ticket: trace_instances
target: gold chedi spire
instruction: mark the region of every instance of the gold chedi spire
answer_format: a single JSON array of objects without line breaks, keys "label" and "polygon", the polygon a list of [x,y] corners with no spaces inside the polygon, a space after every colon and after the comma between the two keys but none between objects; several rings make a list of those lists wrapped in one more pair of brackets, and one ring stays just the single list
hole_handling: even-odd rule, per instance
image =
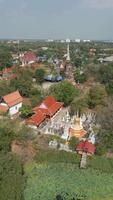
[{"label": "gold chedi spire", "polygon": [[73,137],[72,136],[79,138],[83,137],[86,133],[86,132],[83,128],[81,120],[79,116],[78,117],[78,113],[76,117],[75,116],[74,124],[69,130],[69,137]]}]

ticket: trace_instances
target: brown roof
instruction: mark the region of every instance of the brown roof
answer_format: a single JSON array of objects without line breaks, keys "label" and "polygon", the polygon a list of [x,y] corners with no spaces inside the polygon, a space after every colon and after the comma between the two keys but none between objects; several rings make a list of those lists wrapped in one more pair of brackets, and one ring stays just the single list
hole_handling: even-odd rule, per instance
[{"label": "brown roof", "polygon": [[4,102],[10,107],[11,107],[20,103],[24,100],[23,99],[18,91],[14,91],[16,92],[13,92],[3,97]]}]

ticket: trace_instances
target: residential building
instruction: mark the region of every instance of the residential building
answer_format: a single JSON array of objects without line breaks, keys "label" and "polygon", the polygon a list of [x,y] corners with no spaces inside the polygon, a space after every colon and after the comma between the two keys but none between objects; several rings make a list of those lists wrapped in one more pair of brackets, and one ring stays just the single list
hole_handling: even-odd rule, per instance
[{"label": "residential building", "polygon": [[37,60],[37,59],[36,55],[32,52],[26,52],[25,54],[21,54],[20,56],[20,60],[22,64],[20,65],[24,67],[25,66],[31,65],[32,64],[36,62]]},{"label": "residential building", "polygon": [[16,92],[13,92],[9,94],[2,97],[0,105],[0,111],[8,112],[10,116],[12,116],[18,114],[20,109],[22,106],[23,99],[19,92],[18,91],[14,91]]}]

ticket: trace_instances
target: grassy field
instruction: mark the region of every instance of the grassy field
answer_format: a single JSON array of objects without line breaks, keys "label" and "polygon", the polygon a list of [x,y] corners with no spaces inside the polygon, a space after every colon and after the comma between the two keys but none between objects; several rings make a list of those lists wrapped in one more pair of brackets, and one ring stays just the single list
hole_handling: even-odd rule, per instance
[{"label": "grassy field", "polygon": [[113,200],[113,173],[106,173],[99,170],[97,170],[90,168],[84,170],[80,170],[76,164],[62,163],[56,163],[54,164],[50,162],[50,163],[35,164],[27,165],[25,167],[25,171],[27,178],[27,184],[24,192],[25,198],[25,200]]}]

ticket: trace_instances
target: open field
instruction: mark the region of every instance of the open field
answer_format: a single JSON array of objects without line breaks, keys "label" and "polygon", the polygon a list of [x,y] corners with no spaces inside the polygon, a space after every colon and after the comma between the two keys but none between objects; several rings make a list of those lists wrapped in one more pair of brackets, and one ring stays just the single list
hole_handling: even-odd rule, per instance
[{"label": "open field", "polygon": [[25,167],[25,171],[28,178],[27,180],[27,184],[26,188],[24,192],[25,198],[25,200],[57,200],[58,195],[62,197],[63,198],[59,198],[59,200],[113,200],[113,174],[103,173],[101,171],[92,169],[81,170],[74,164],[59,163],[55,164],[46,164],[42,163],[44,164],[36,164],[28,165]]}]

